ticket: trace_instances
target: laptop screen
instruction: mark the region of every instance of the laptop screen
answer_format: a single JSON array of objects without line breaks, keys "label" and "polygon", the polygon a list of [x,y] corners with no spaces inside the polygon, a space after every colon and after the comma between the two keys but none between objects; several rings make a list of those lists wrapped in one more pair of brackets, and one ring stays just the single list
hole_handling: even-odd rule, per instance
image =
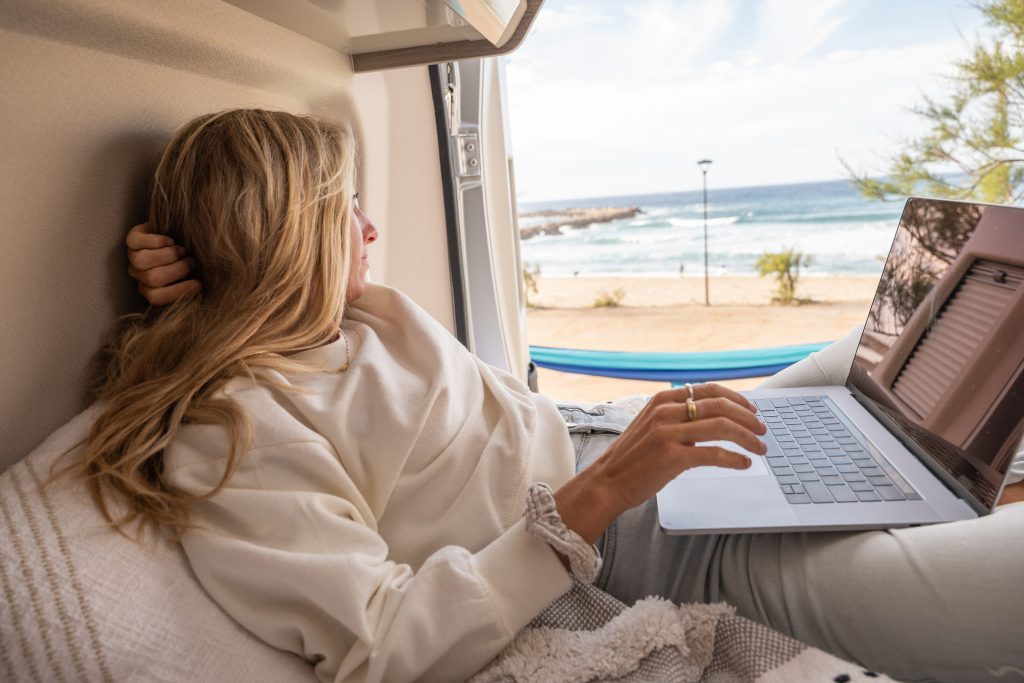
[{"label": "laptop screen", "polygon": [[1024,431],[1024,209],[912,197],[907,203],[875,295],[847,382],[901,428],[905,435],[989,509],[993,506]]}]

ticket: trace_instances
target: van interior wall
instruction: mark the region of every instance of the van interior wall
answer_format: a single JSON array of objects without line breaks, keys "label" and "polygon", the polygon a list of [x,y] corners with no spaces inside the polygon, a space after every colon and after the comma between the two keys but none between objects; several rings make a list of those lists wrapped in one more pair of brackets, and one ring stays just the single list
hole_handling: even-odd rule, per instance
[{"label": "van interior wall", "polygon": [[360,146],[360,200],[383,233],[371,256],[373,279],[405,290],[450,330],[453,324],[443,208],[431,95],[426,66],[354,76],[348,56],[217,0],[46,0],[7,0],[0,5],[0,68],[5,104],[0,108],[3,228],[0,234],[0,328],[3,340],[0,385],[0,471],[28,453],[46,435],[85,407],[96,355],[117,316],[144,306],[127,275],[123,239],[126,229],[146,218],[149,180],[161,150],[175,128],[198,114],[227,108],[257,106],[350,121]]}]

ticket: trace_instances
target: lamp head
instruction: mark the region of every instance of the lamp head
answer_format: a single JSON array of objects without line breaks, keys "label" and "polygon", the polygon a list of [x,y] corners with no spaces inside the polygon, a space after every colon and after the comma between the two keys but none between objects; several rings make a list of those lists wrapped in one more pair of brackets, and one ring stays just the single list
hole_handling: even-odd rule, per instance
[{"label": "lamp head", "polygon": [[707,159],[703,159],[697,162],[697,163],[701,170],[706,173],[708,168],[711,164],[713,160]]}]

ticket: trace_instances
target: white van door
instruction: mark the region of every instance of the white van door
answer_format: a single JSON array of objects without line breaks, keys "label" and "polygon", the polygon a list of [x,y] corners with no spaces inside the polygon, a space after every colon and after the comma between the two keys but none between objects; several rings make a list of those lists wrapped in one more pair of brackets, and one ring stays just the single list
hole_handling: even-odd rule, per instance
[{"label": "white van door", "polygon": [[465,323],[464,340],[471,351],[486,362],[527,381],[530,361],[525,331],[525,295],[516,211],[514,171],[511,149],[504,67],[502,57],[451,62],[440,68],[445,87],[458,245],[451,255],[460,261],[458,268],[453,268],[453,280],[461,280]]}]

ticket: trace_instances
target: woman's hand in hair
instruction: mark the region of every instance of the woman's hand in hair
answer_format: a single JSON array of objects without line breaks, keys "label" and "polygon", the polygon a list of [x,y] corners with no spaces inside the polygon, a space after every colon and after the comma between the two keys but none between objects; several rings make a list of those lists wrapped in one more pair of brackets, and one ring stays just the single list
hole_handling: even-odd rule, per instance
[{"label": "woman's hand in hair", "polygon": [[188,257],[183,247],[176,245],[170,237],[149,232],[147,222],[131,228],[126,238],[129,264],[128,274],[138,282],[138,290],[150,304],[160,306],[168,304],[199,289],[200,285],[198,280],[188,278],[195,266],[194,259]]},{"label": "woman's hand in hair", "polygon": [[758,418],[753,404],[733,390],[711,383],[693,386],[696,415],[692,419],[687,405],[688,391],[684,387],[656,393],[626,430],[614,441],[600,458],[560,488],[555,494],[558,510],[566,525],[592,544],[618,515],[650,498],[680,473],[693,467],[708,466],[745,469],[752,464],[746,455],[715,445],[697,445],[706,442],[730,442],[753,454],[764,455],[768,449],[760,437],[767,429]]}]

